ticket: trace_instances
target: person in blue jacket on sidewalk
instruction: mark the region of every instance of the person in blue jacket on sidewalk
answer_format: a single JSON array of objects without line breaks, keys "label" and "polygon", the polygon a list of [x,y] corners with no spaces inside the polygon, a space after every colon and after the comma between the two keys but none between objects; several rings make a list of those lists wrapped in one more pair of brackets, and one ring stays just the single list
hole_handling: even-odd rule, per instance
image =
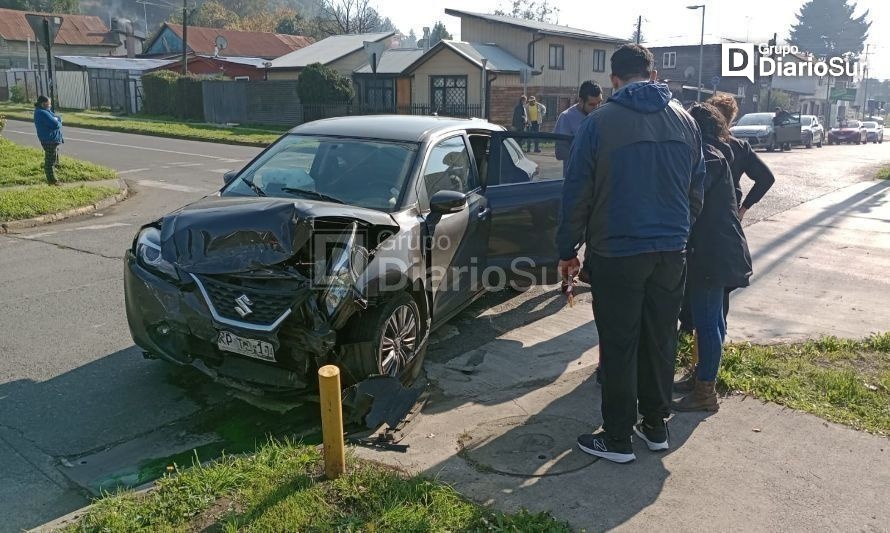
[{"label": "person in blue jacket on sidewalk", "polygon": [[60,185],[55,176],[55,169],[58,165],[59,159],[59,145],[63,143],[62,124],[62,118],[53,112],[51,99],[41,94],[35,103],[34,120],[38,138],[44,150],[44,168],[47,181],[49,185],[55,186]]},{"label": "person in blue jacket on sidewalk", "polygon": [[666,420],[671,411],[671,391],[677,347],[676,327],[685,285],[687,243],[691,227],[702,208],[705,167],[699,125],[673,98],[666,84],[658,83],[652,53],[640,45],[623,45],[611,57],[613,96],[584,119],[572,146],[563,186],[562,211],[557,237],[562,279],[571,279],[581,268],[578,252],[582,242],[586,245],[584,268],[590,280],[595,319],[601,347],[602,401],[603,431],[579,436],[578,447],[585,452],[620,464],[635,460],[631,435],[641,438],[652,452],[669,448]]}]

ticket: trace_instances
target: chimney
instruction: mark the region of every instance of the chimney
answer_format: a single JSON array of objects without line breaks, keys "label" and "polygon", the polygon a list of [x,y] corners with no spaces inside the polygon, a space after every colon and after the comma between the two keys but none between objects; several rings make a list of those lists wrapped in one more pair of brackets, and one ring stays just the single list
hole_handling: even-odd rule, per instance
[{"label": "chimney", "polygon": [[111,31],[116,34],[118,39],[118,42],[126,48],[126,55],[129,59],[135,57],[135,39],[133,25],[129,19],[123,18],[113,18]]}]

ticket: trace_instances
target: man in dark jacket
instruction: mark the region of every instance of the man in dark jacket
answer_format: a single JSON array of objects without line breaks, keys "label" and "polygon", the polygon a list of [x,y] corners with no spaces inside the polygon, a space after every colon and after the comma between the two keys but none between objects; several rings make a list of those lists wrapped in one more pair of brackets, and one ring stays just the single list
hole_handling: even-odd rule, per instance
[{"label": "man in dark jacket", "polygon": [[[676,326],[685,282],[685,250],[691,225],[702,206],[704,167],[699,128],[679,104],[671,101],[671,93],[665,84],[654,83],[653,55],[644,46],[626,44],[613,53],[611,81],[617,92],[584,121],[573,144],[563,190],[562,215],[557,236],[562,277],[573,276],[580,268],[577,252],[586,234],[585,268],[590,278],[601,353],[603,431],[578,437],[578,446],[587,453],[623,464],[636,459],[631,446],[631,433],[637,433],[653,451],[669,448],[665,420],[670,414],[671,390],[677,346]],[[637,425],[638,406],[644,420]]]},{"label": "man in dark jacket", "polygon": [[47,181],[49,185],[58,185],[54,171],[55,167],[58,163],[58,146],[63,143],[62,128],[62,119],[51,110],[52,101],[47,96],[39,96],[35,104],[34,121],[38,138],[44,150],[44,168]]},{"label": "man in dark jacket", "polygon": [[513,131],[524,131],[528,124],[528,119],[526,105],[526,96],[522,95],[519,100],[513,111],[512,124]]}]

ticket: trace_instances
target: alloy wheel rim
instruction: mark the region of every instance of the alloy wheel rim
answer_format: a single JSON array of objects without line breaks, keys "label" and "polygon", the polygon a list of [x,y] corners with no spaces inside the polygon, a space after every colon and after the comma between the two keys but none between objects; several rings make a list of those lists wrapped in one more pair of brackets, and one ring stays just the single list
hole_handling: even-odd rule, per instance
[{"label": "alloy wheel rim", "polygon": [[404,370],[415,356],[418,333],[418,321],[415,311],[408,305],[401,305],[394,310],[385,324],[378,356],[378,365],[380,373],[394,377]]}]

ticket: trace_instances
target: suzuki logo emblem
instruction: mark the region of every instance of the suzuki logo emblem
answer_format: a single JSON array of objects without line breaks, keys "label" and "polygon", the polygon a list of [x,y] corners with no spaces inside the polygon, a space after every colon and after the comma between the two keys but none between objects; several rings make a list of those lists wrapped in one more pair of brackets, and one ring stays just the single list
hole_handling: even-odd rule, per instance
[{"label": "suzuki logo emblem", "polygon": [[243,318],[253,313],[253,312],[250,306],[254,303],[249,299],[247,295],[242,295],[235,299],[236,307],[234,308],[237,313]]}]

